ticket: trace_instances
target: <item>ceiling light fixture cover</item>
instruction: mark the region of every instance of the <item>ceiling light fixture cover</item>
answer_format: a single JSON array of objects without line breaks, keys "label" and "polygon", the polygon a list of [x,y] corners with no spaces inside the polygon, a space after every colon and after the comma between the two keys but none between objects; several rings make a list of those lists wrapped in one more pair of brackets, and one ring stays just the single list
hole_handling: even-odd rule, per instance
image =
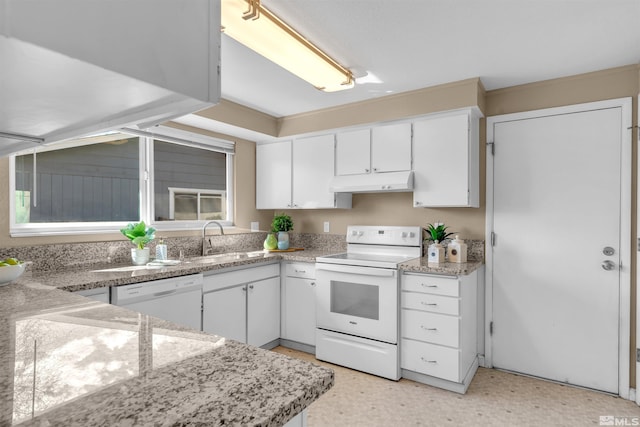
[{"label": "ceiling light fixture cover", "polygon": [[260,4],[260,0],[221,0],[221,22],[223,32],[237,41],[310,83],[317,88],[326,92],[332,92],[348,89],[354,87],[354,81],[352,73],[323,52],[267,9]]}]

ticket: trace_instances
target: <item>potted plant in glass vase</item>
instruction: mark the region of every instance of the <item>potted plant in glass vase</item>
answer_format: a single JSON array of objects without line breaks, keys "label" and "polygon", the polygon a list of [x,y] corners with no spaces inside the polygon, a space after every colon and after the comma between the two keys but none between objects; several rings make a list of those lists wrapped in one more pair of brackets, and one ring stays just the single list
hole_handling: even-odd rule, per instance
[{"label": "potted plant in glass vase", "polygon": [[279,215],[276,215],[273,220],[271,226],[271,231],[274,233],[278,233],[278,237],[277,248],[280,250],[285,250],[289,248],[289,236],[288,232],[293,230],[293,222],[290,216],[283,213]]},{"label": "potted plant in glass vase", "polygon": [[130,223],[124,228],[120,230],[122,234],[130,240],[136,247],[131,249],[131,254],[133,265],[143,265],[150,261],[150,252],[149,248],[145,246],[154,239],[155,229],[146,225],[143,220],[138,223]]}]

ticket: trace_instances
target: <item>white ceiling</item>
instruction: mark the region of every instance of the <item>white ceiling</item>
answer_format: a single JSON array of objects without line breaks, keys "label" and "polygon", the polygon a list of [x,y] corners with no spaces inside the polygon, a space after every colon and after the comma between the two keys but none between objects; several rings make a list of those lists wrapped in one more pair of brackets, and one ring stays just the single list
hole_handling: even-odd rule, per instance
[{"label": "white ceiling", "polygon": [[487,90],[632,64],[640,63],[640,0],[261,0],[264,5],[357,75],[368,74],[370,79],[380,81],[368,83],[358,80],[355,88],[343,92],[324,93],[223,35],[221,61],[223,98],[278,117],[300,113],[480,76]]}]

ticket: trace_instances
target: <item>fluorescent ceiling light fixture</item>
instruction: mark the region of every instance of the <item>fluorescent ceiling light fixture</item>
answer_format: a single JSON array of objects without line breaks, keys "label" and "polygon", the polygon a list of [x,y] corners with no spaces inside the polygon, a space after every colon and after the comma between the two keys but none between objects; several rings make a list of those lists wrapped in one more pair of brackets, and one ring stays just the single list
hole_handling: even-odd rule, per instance
[{"label": "fluorescent ceiling light fixture", "polygon": [[327,55],[267,9],[260,4],[260,0],[221,0],[221,22],[224,33],[268,59],[310,83],[318,89],[329,93],[354,87],[354,81],[352,73]]}]

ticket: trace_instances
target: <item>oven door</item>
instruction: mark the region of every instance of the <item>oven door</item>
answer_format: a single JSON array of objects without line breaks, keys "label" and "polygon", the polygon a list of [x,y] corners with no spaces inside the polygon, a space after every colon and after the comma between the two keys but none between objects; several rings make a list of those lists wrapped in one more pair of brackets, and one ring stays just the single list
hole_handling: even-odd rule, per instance
[{"label": "oven door", "polygon": [[393,344],[397,344],[398,328],[398,277],[397,270],[390,269],[321,263],[316,263],[316,305],[317,327],[324,329],[381,341]]}]

